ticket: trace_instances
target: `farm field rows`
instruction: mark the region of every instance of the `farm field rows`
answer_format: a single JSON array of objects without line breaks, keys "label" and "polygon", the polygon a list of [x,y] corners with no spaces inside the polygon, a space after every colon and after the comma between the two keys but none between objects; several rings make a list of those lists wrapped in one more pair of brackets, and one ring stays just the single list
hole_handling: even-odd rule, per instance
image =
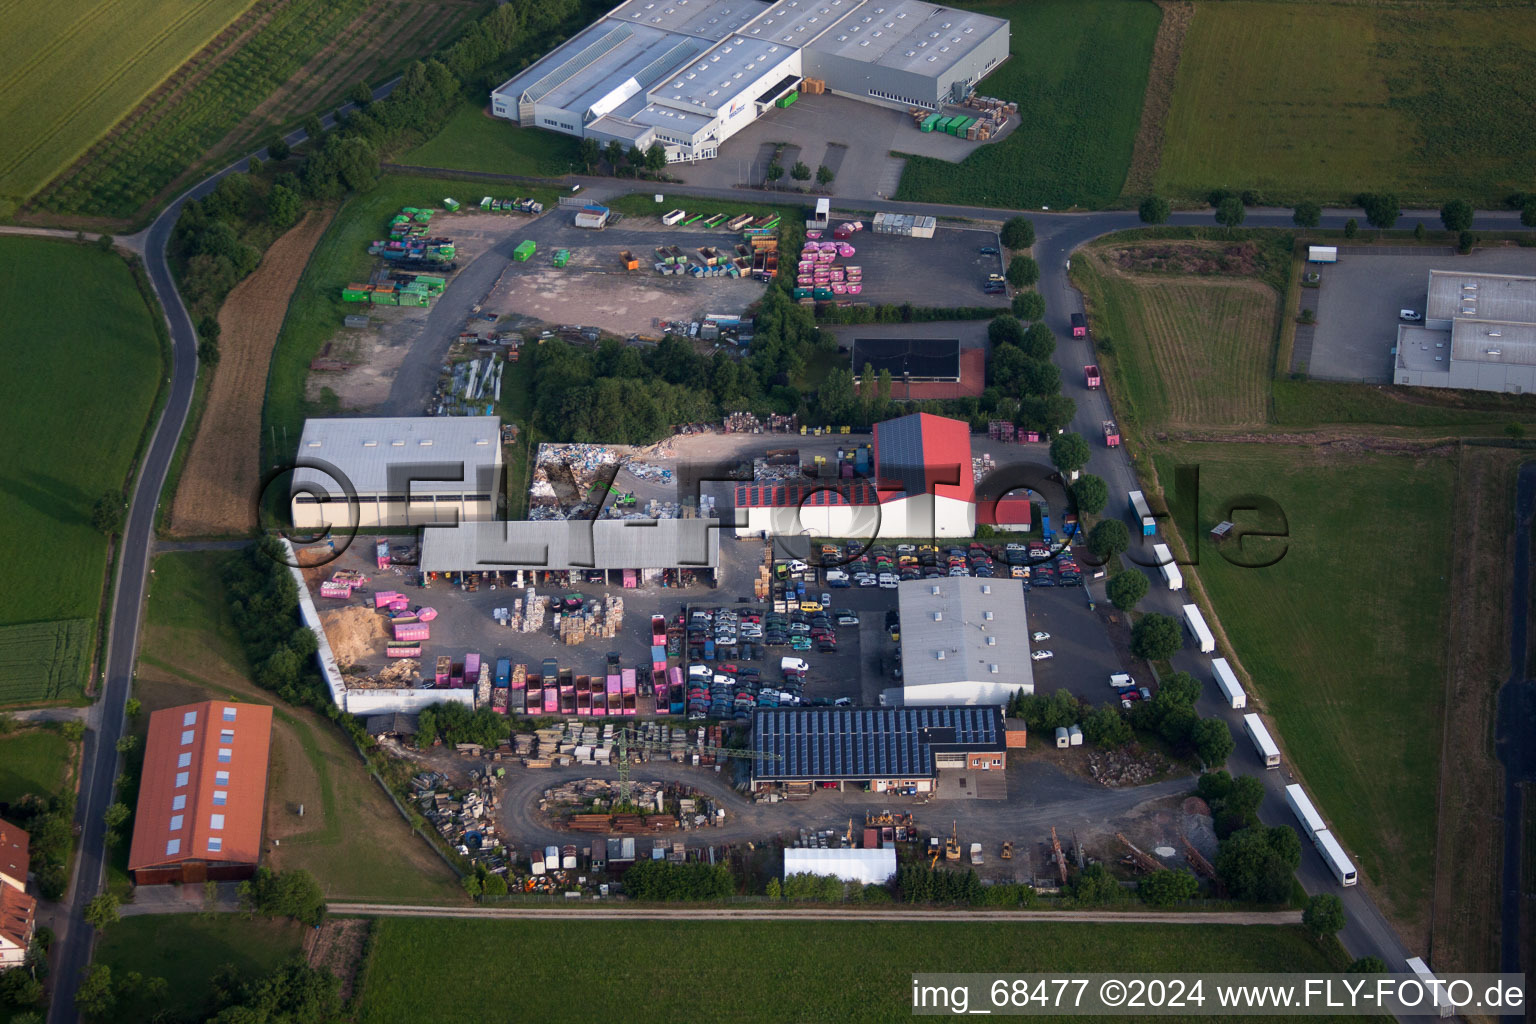
[{"label": "farm field rows", "polygon": [[[1322,971],[1338,969],[1298,927],[1018,923],[718,922],[593,921],[475,921],[421,918],[379,918],[364,975],[357,1019],[364,1024],[435,1019],[471,1022],[505,1020],[508,1002],[516,1000],[520,1017],[535,1020],[598,1020],[622,1017],[637,1024],[698,1018],[700,1006],[730,1007],[733,1021],[885,1022],[909,1014],[913,972],[1139,971],[1194,969],[1213,971]],[[656,985],[656,959],[634,954],[645,949],[666,949],[668,984]],[[603,984],[570,984],[576,964],[581,975]],[[517,952],[537,948],[536,957]]]},{"label": "farm field rows", "polygon": [[[1188,546],[1224,516],[1228,499],[1255,494],[1270,496],[1285,513],[1288,538],[1281,561],[1261,570],[1230,565],[1206,544],[1197,571],[1263,707],[1273,715],[1286,754],[1394,919],[1422,926],[1431,890],[1437,803],[1445,672],[1445,635],[1455,458],[1335,452],[1308,446],[1230,442],[1157,444],[1153,451],[1162,486],[1170,487],[1175,464],[1197,465],[1200,470],[1200,516],[1174,510]],[[1275,553],[1274,543],[1248,540],[1243,549],[1251,558]],[[1383,510],[1390,510],[1390,530],[1383,528]]]},{"label": "farm field rows", "polygon": [[60,0],[52,3],[9,3],[4,5],[8,59],[0,77],[0,136],[10,141],[0,157],[0,213],[7,212],[65,168],[181,64],[251,6],[252,0],[137,0]]},{"label": "farm field rows", "polygon": [[160,90],[39,196],[32,205],[47,212],[124,219],[132,217],[174,183],[218,154],[261,140],[277,125],[290,125],[307,112],[335,103],[360,80],[372,83],[411,57],[422,55],[485,5],[471,0],[442,0],[432,3],[373,0],[263,0],[240,33],[234,33],[184,66],[171,87]]},{"label": "farm field rows", "polygon": [[959,165],[932,158],[908,157],[896,196],[899,200],[1013,207],[1101,207],[1120,195],[1130,163],[1160,15],[1157,6],[1144,0],[1034,0],[1030,2],[968,2],[959,6],[1011,21],[1010,57],[980,83],[979,92],[1020,103],[1020,123],[1000,142],[982,144]]},{"label": "farm field rows", "polygon": [[1118,249],[1107,246],[1088,250],[1076,271],[1099,332],[1115,340],[1112,380],[1124,419],[1164,428],[1200,426],[1241,428],[1259,426],[1266,421],[1278,299],[1272,288],[1256,278],[1232,276],[1193,277],[1122,270],[1114,264]]},{"label": "farm field rows", "polygon": [[146,978],[162,977],[168,982],[164,995],[146,1006],[144,1000],[131,1000],[117,1007],[121,1019],[147,1020],[162,1013],[175,1020],[204,1020],[209,1014],[213,979],[220,969],[231,964],[245,981],[266,974],[301,951],[305,926],[290,920],[254,919],[235,914],[201,915],[190,913],[176,916],[174,927],[168,927],[164,918],[152,915],[127,917],[107,928],[98,941],[93,962],[109,965],[115,979],[133,970]]},{"label": "farm field rows", "polygon": [[488,115],[482,103],[464,102],[435,137],[398,158],[398,162],[405,165],[529,176],[558,176],[571,172],[577,160],[577,140],[573,137],[537,128],[518,126]]},{"label": "farm field rows", "polygon": [[287,705],[252,682],[229,618],[221,573],[229,553],[190,552],[165,554],[156,559],[146,618],[145,638],[134,689],[146,711],[223,696],[275,705],[265,834],[282,842],[265,860],[276,871],[302,867],[315,875],[328,899],[459,902],[464,898],[449,867],[411,830],[336,727],[314,712]]},{"label": "farm field rows", "polygon": [[0,238],[0,351],[7,370],[0,384],[0,424],[10,452],[0,469],[0,515],[13,542],[7,557],[7,585],[0,594],[0,627],[27,624],[29,629],[0,637],[0,657],[10,667],[14,651],[59,652],[48,662],[35,664],[27,677],[0,672],[0,700],[48,699],[82,692],[107,565],[107,540],[90,522],[92,506],[101,494],[121,492],[164,375],[160,315],[146,304],[123,258],[73,243],[17,237]]},{"label": "farm field rows", "polygon": [[1183,48],[1156,181],[1158,192],[1180,199],[1201,197],[1214,187],[1255,188],[1271,202],[1347,200],[1359,192],[1396,190],[1406,203],[1423,199],[1435,204],[1458,195],[1482,204],[1500,204],[1511,191],[1529,188],[1529,169],[1536,157],[1536,125],[1528,115],[1536,102],[1536,82],[1527,72],[1536,55],[1536,10],[1528,6],[1486,7],[1231,2],[1199,4]]}]

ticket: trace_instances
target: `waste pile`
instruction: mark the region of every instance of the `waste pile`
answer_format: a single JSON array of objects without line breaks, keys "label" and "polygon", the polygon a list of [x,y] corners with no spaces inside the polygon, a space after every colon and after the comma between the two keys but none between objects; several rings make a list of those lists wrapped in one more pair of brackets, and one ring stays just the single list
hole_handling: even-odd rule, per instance
[{"label": "waste pile", "polygon": [[724,418],[722,428],[725,433],[742,432],[760,433],[765,431],[776,432],[798,430],[798,418],[793,415],[770,414],[765,421],[748,412],[733,412]]},{"label": "waste pile", "polygon": [[593,638],[613,639],[622,627],[624,606],[622,596],[607,595],[600,604],[596,598],[588,599],[579,610],[562,613],[558,621],[558,629],[561,642],[567,645],[579,644]]},{"label": "waste pile", "polygon": [[343,681],[348,689],[390,689],[411,688],[419,681],[420,663],[417,659],[403,658],[389,662],[380,672],[375,674],[359,673],[343,673]]},{"label": "waste pile", "polygon": [[979,456],[973,456],[973,475],[975,483],[980,483],[985,477],[997,468],[991,454],[983,454]]},{"label": "waste pile", "polygon": [[514,631],[528,633],[542,631],[549,608],[549,597],[542,595],[537,595],[533,587],[528,587],[525,592],[525,596],[514,601],[511,615],[506,618],[506,625]]},{"label": "waste pile", "polygon": [[472,861],[483,863],[493,873],[504,874],[508,868],[509,853],[496,825],[494,812],[495,802],[496,773],[504,773],[504,769],[471,770],[469,788],[461,793],[454,790],[445,775],[430,771],[420,773],[411,780],[411,787],[420,812],[458,852]]}]

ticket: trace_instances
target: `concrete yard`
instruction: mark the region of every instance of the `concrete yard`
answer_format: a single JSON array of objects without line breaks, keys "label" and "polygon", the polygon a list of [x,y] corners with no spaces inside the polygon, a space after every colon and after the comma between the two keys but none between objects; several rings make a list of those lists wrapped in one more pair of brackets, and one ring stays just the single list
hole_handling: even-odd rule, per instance
[{"label": "concrete yard", "polygon": [[[1005,310],[1012,304],[1008,293],[988,294],[982,291],[990,273],[1003,274],[1002,256],[980,254],[981,247],[1000,248],[997,232],[991,229],[940,226],[931,239],[874,233],[865,219],[866,230],[854,234],[848,241],[856,248],[855,256],[837,263],[861,266],[863,273],[863,290],[856,300],[874,304],[911,302],[914,306],[933,307],[981,306]],[[792,262],[784,273],[795,270]]]},{"label": "concrete yard", "polygon": [[1399,309],[1424,310],[1429,271],[1435,269],[1490,273],[1536,275],[1536,250],[1511,246],[1477,249],[1468,256],[1455,255],[1453,249],[1435,246],[1417,247],[1397,246],[1359,247],[1342,246],[1338,264],[1306,266],[1309,271],[1320,271],[1322,279],[1316,298],[1317,322],[1305,371],[1314,379],[1379,382],[1390,382],[1393,378],[1392,346],[1396,345]]}]

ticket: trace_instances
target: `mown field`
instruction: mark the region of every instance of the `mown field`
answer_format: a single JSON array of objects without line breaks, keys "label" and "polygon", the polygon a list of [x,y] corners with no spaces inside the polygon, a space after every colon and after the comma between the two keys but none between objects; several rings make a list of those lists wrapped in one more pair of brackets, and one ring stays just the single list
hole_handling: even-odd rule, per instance
[{"label": "mown field", "polygon": [[7,61],[0,71],[0,137],[8,141],[0,155],[0,214],[6,214],[77,158],[167,76],[253,4],[253,0],[137,0],[60,0],[52,3],[7,3],[4,8]]},{"label": "mown field", "polygon": [[924,157],[908,157],[896,198],[903,200],[1013,207],[1100,207],[1114,200],[1121,192],[1132,155],[1160,12],[1154,4],[1140,0],[1015,0],[1011,2],[969,2],[958,5],[1011,21],[1010,58],[981,82],[978,92],[1020,103],[1020,121],[1002,142],[982,144],[960,164]]},{"label": "mown field", "polygon": [[28,794],[47,797],[58,793],[70,767],[72,746],[56,728],[24,727],[11,734],[0,736],[0,805],[15,803]]},{"label": "mown field", "polygon": [[[744,1022],[883,1022],[909,1016],[914,972],[1147,971],[1322,971],[1338,969],[1298,927],[977,923],[756,922],[482,921],[380,918],[364,977],[357,1019],[364,1024],[417,1020],[502,1021],[515,1000],[520,1019],[573,1021],[619,1018],[639,1024],[721,1016],[710,1008],[729,1007],[730,1020]],[[666,984],[657,984],[656,950],[666,950]]]},{"label": "mown field", "polygon": [[1114,388],[1120,416],[1160,429],[1197,426],[1241,428],[1266,422],[1278,300],[1274,290],[1256,277],[1193,278],[1122,270],[1114,265],[1111,251],[1089,249],[1074,270],[1076,283],[1082,288],[1098,334],[1114,340],[1110,387]]},{"label": "mown field", "polygon": [[551,177],[563,175],[577,169],[577,140],[572,137],[531,127],[521,127],[488,115],[484,103],[471,100],[461,105],[438,135],[418,147],[399,156],[396,161],[404,165],[518,175]]},{"label": "mown field", "polygon": [[1158,191],[1176,198],[1199,198],[1215,187],[1257,188],[1271,201],[1343,201],[1362,191],[1396,190],[1406,202],[1464,196],[1489,206],[1530,185],[1530,168],[1536,159],[1536,82],[1528,72],[1536,54],[1536,10],[1528,6],[1487,7],[1230,2],[1200,4],[1183,47],[1156,182]]},{"label": "mown field", "polygon": [[1205,544],[1197,572],[1244,667],[1250,674],[1263,707],[1272,714],[1290,761],[1394,917],[1418,919],[1431,894],[1438,791],[1445,678],[1445,644],[1455,459],[1448,456],[1415,457],[1282,444],[1157,444],[1153,451],[1163,487],[1169,487],[1176,463],[1200,467],[1200,533],[1224,518],[1226,499],[1258,493],[1276,500],[1285,513],[1289,535],[1282,560],[1265,569],[1232,566]]},{"label": "mown field", "polygon": [[135,691],[147,711],[211,698],[230,697],[275,705],[268,788],[266,835],[281,842],[266,860],[275,869],[305,868],[317,877],[328,898],[392,902],[452,902],[464,899],[451,870],[406,824],[339,730],[315,713],[285,705],[253,683],[232,629],[220,572],[227,552],[168,553],[156,559]]},{"label": "mown field", "polygon": [[[263,415],[263,438],[269,438],[274,427],[281,438],[284,430],[295,445],[305,417],[313,411],[304,390],[309,364],[326,340],[338,333],[344,315],[358,310],[340,299],[340,289],[350,281],[364,279],[377,260],[365,252],[369,241],[379,236],[400,206],[436,206],[444,196],[473,197],[475,202],[487,192],[483,183],[387,174],[375,188],[346,202],[317,246],[296,289],[273,354]],[[552,208],[559,190],[553,188],[520,187],[491,189],[496,196],[533,196]],[[453,220],[449,217],[434,222],[434,229],[451,236]],[[267,451],[263,468],[275,453]],[[510,224],[522,215],[508,215]],[[280,454],[291,458],[291,449]]]},{"label": "mown field", "polygon": [[36,700],[81,693],[107,566],[107,541],[90,523],[91,506],[102,493],[121,491],[164,377],[159,313],[148,307],[123,259],[91,247],[40,239],[0,237],[0,353],[7,371],[0,380],[0,431],[7,440],[9,454],[0,466],[0,516],[8,535],[5,588],[0,593],[0,627],[27,624],[28,629],[0,634],[0,701]]},{"label": "mown field", "polygon": [[96,944],[94,962],[109,965],[115,979],[133,970],[146,978],[162,977],[168,982],[165,992],[150,1005],[140,999],[119,1004],[114,1011],[120,1020],[151,1020],[160,1015],[173,1020],[203,1020],[211,1011],[212,980],[220,969],[231,965],[244,980],[263,975],[301,951],[305,927],[291,920],[248,919],[244,915],[222,914],[206,918],[196,914],[180,914],[169,927],[165,918],[154,916],[126,917],[104,931]]},{"label": "mown field", "polygon": [[376,84],[409,59],[426,54],[486,5],[475,0],[404,0],[262,0],[249,19],[217,46],[208,48],[89,151],[88,157],[50,185],[31,205],[46,212],[124,219],[133,217],[171,185],[219,156],[258,147],[277,126],[292,126],[308,112],[334,105],[358,82]]}]

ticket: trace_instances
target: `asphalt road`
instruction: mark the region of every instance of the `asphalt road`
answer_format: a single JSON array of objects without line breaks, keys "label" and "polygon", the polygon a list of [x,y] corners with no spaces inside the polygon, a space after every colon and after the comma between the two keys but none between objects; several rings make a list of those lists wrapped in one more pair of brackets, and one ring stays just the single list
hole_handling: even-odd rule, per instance
[{"label": "asphalt road", "polygon": [[[67,914],[56,929],[49,1024],[67,1024],[77,1019],[73,1001],[81,970],[90,962],[95,934],[83,921],[83,907],[103,887],[105,863],[103,812],[110,803],[118,761],[115,747],[124,730],[124,709],[136,654],[158,499],[190,406],[196,370],[196,337],[189,316],[176,291],[165,255],[170,235],[183,204],[210,192],[224,175],[248,168],[247,156],[210,175],[177,199],[143,232],[120,241],[125,246],[143,254],[150,281],[164,309],[173,344],[170,397],[153,432],[133,490],[113,592],[104,669],[105,682],[94,729],[87,732],[76,816],[80,839]],[[1080,366],[1089,361],[1086,341],[1067,338],[1068,313],[1082,310],[1081,299],[1067,282],[1065,260],[1073,249],[1105,233],[1141,226],[1135,212],[1049,213],[855,199],[859,211],[880,210],[993,220],[1019,212],[1031,213],[1037,230],[1035,252],[1043,273],[1038,287],[1047,300],[1048,322],[1058,336],[1057,362],[1063,367],[1064,390],[1080,403],[1073,429],[1092,439],[1109,410],[1103,393],[1080,392]],[[1406,950],[1361,887],[1342,890],[1350,922],[1340,938],[1353,955],[1376,954],[1394,966],[1403,960]],[[1097,449],[1088,470],[1104,477],[1115,495],[1137,486],[1126,452]],[[793,194],[668,186],[664,192],[736,200],[755,195],[765,200],[794,201]],[[1333,888],[1333,881],[1314,854],[1307,853],[1300,874],[1309,892]],[[1282,790],[1285,772],[1262,773],[1273,799],[1266,802],[1266,820],[1284,821]],[[1474,230],[1520,229],[1518,212],[1478,212]],[[1245,227],[1290,227],[1289,210],[1249,210]],[[570,178],[589,187],[593,198],[633,191],[633,185],[605,178]],[[1155,586],[1144,607],[1177,614],[1177,602]],[[1340,227],[1348,217],[1364,217],[1360,210],[1332,209],[1324,212],[1323,227]],[[1175,213],[1170,224],[1212,224],[1211,212]],[[1401,222],[1436,222],[1438,211],[1406,211]],[[1234,769],[1253,769],[1242,761],[1248,749],[1238,729],[1239,749]],[[1199,666],[1188,656],[1174,660],[1177,668],[1196,670]],[[373,90],[376,98],[389,94],[396,79]],[[286,136],[291,145],[306,138],[301,130]],[[336,116],[326,114],[322,123],[333,125]],[[35,230],[11,230],[6,233],[35,234]],[[1222,710],[1201,706],[1202,714]]]},{"label": "asphalt road", "polygon": [[328,910],[334,915],[506,919],[655,920],[768,920],[905,921],[920,922],[936,920],[1038,922],[1192,924],[1284,925],[1300,923],[1301,911],[1202,911],[1176,915],[1172,923],[1167,913],[1127,911],[1085,911],[931,910],[913,911],[893,909],[883,911],[799,908],[763,909],[638,907],[621,909],[613,905],[575,907],[483,907],[467,908],[357,903],[331,903]]}]

